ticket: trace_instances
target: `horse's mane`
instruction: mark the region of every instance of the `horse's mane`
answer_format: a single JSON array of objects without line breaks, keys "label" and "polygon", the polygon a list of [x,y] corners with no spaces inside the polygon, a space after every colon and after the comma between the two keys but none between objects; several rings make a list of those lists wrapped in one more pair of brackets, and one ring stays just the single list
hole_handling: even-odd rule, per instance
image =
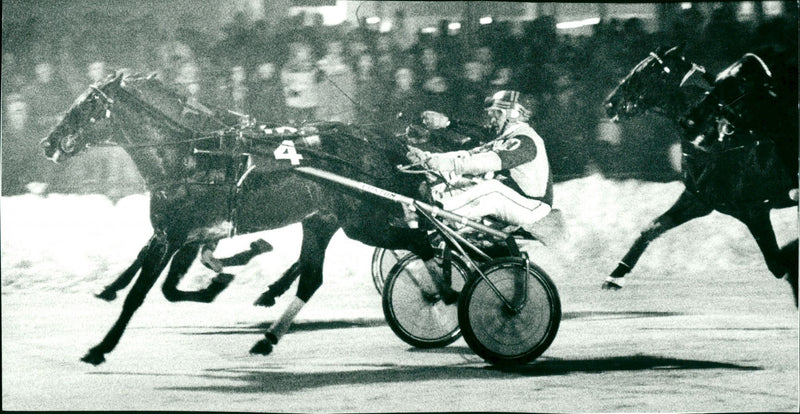
[{"label": "horse's mane", "polygon": [[133,74],[124,76],[121,83],[122,88],[138,97],[143,101],[151,105],[178,123],[198,132],[205,132],[222,129],[236,125],[241,122],[241,116],[230,111],[210,104],[194,101],[159,79],[154,75]]}]

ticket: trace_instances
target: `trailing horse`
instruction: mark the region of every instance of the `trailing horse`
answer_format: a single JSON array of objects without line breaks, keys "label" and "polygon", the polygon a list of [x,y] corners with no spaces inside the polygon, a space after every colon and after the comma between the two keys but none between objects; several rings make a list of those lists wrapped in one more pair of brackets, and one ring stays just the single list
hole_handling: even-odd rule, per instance
[{"label": "trailing horse", "polygon": [[[61,122],[43,142],[45,156],[57,160],[77,155],[89,146],[108,144],[119,145],[130,155],[150,190],[150,214],[154,235],[140,254],[142,269],[124,303],[120,316],[102,341],[88,351],[82,360],[96,365],[104,361],[104,355],[114,349],[134,313],[169,261],[174,259],[167,278],[178,278],[185,273],[200,246],[231,236],[277,228],[302,221],[303,239],[298,263],[300,280],[295,300],[252,348],[252,353],[267,354],[288,329],[294,317],[322,283],[322,272],[325,250],[332,236],[340,228],[351,238],[369,245],[391,249],[407,249],[427,260],[435,255],[425,231],[394,225],[404,219],[400,205],[341,188],[336,184],[308,178],[292,170],[298,164],[316,167],[411,197],[417,196],[422,179],[401,174],[395,167],[405,162],[406,147],[401,143],[372,131],[340,124],[322,124],[315,138],[293,140],[288,137],[272,137],[259,130],[237,128],[218,134],[199,135],[177,122],[156,105],[149,104],[137,85],[158,80],[118,76],[90,89],[77,100]],[[302,142],[312,142],[313,146],[302,146]]]},{"label": "trailing horse", "polygon": [[797,65],[774,63],[780,70],[773,73],[766,61],[750,52],[714,78],[700,66],[687,61],[682,54],[682,47],[667,49],[659,48],[638,64],[605,100],[607,114],[615,120],[640,114],[648,110],[656,110],[679,124],[683,131],[681,138],[683,182],[686,188],[671,208],[648,225],[603,284],[604,290],[622,288],[624,275],[631,271],[650,242],[669,230],[695,218],[704,216],[715,210],[733,217],[745,224],[759,246],[769,270],[778,278],[786,277],[791,286],[797,305],[797,241],[779,249],[769,215],[771,209],[797,205],[797,200],[790,196],[797,188],[798,117],[797,108]]}]

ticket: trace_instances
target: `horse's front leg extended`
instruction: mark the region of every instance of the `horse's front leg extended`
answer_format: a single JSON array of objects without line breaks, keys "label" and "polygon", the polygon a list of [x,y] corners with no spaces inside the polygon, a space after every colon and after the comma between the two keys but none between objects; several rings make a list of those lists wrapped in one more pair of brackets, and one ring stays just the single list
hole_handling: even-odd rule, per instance
[{"label": "horse's front leg extended", "polygon": [[113,301],[116,297],[118,291],[126,287],[137,273],[142,265],[143,259],[148,251],[150,242],[143,247],[137,255],[137,257],[131,265],[116,279],[110,284],[104,287],[102,291],[94,296],[107,301]]},{"label": "horse's front leg extended", "polygon": [[617,290],[622,288],[624,281],[624,276],[632,270],[647,247],[651,242],[669,230],[695,218],[707,215],[711,212],[712,208],[685,190],[669,210],[654,220],[644,229],[613,272],[607,277],[602,286],[603,289]]},{"label": "horse's front leg extended", "polygon": [[315,215],[303,221],[303,239],[299,261],[300,278],[296,296],[278,320],[273,323],[265,334],[265,338],[259,341],[249,351],[254,354],[268,355],[281,338],[288,330],[294,319],[305,304],[322,284],[322,274],[325,252],[330,240],[339,228],[336,218],[332,216]]},{"label": "horse's front leg extended", "polygon": [[82,359],[82,361],[96,365],[105,361],[104,355],[114,349],[122,335],[134,312],[141,306],[147,293],[151,289],[161,272],[165,267],[171,256],[175,252],[176,247],[153,238],[149,244],[143,258],[141,273],[126,297],[120,316],[101,342],[90,350]]}]

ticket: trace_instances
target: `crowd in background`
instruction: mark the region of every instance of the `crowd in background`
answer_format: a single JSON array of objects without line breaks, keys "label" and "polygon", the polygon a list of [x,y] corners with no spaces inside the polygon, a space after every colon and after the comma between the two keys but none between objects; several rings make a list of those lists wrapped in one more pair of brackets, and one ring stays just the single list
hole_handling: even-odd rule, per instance
[{"label": "crowd in background", "polygon": [[[651,117],[616,127],[603,119],[602,99],[637,62],[660,45],[687,44],[686,57],[716,73],[750,50],[765,45],[797,50],[797,14],[788,13],[755,25],[737,20],[734,8],[720,7],[707,17],[690,8],[668,29],[650,34],[639,19],[602,21],[587,37],[560,33],[550,15],[520,24],[497,22],[454,33],[443,20],[436,33],[419,33],[410,37],[400,29],[382,32],[363,26],[321,26],[321,19],[302,15],[279,22],[251,21],[239,14],[226,28],[222,39],[213,39],[188,26],[165,32],[149,25],[148,20],[112,21],[101,15],[85,16],[96,24],[77,27],[58,34],[40,32],[35,21],[3,26],[3,125],[2,194],[9,195],[31,191],[30,182],[47,182],[53,192],[99,192],[115,197],[144,189],[127,156],[118,149],[94,150],[66,165],[52,165],[43,159],[38,144],[83,90],[119,69],[135,72],[157,72],[160,78],[190,97],[252,116],[258,123],[287,125],[316,120],[328,120],[379,125],[391,133],[399,133],[416,121],[421,110],[436,110],[465,121],[483,123],[482,100],[497,90],[514,89],[531,95],[536,103],[531,123],[547,143],[552,169],[557,180],[600,171],[608,175],[664,180],[678,178],[668,152],[677,139],[677,130],[667,120]],[[402,24],[404,16],[399,13],[395,21]]]}]

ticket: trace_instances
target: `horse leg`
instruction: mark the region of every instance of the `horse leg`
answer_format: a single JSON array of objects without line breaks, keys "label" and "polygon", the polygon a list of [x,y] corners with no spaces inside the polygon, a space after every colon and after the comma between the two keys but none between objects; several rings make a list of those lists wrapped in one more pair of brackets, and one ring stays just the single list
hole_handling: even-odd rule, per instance
[{"label": "horse leg", "polygon": [[786,263],[789,269],[789,272],[786,278],[792,289],[796,307],[798,306],[798,253],[799,255],[798,246],[798,239],[796,239],[780,249],[780,254],[783,259],[784,263]]},{"label": "horse leg", "polygon": [[142,271],[127,296],[120,315],[110,330],[99,344],[92,348],[88,352],[81,360],[94,365],[98,365],[105,361],[104,355],[113,350],[118,343],[126,327],[134,313],[142,304],[147,293],[151,289],[161,272],[165,267],[171,256],[176,251],[176,247],[169,243],[165,243],[153,238],[149,244],[142,261]]},{"label": "horse leg", "polygon": [[197,244],[192,244],[181,247],[173,258],[168,274],[162,285],[162,291],[165,298],[171,302],[186,301],[209,303],[213,301],[220,292],[227,288],[230,283],[233,279],[233,275],[225,273],[220,273],[212,279],[211,284],[204,289],[196,291],[183,291],[178,289],[177,286],[181,279],[186,273],[196,257],[200,246]]},{"label": "horse leg", "polygon": [[226,258],[222,258],[218,259],[223,267],[236,266],[240,266],[245,265],[251,261],[254,257],[264,253],[272,251],[273,249],[272,245],[262,239],[258,239],[250,244],[250,249]]},{"label": "horse leg", "polygon": [[632,270],[647,247],[651,242],[669,230],[695,218],[710,214],[713,209],[709,206],[685,190],[670,209],[650,223],[641,233],[629,250],[619,263],[617,267],[604,281],[602,288],[608,290],[620,290],[624,283],[624,276]]},{"label": "horse leg", "polygon": [[301,271],[300,262],[294,262],[282,275],[282,276],[268,287],[267,291],[263,292],[254,303],[254,305],[268,307],[275,305],[275,299],[285,293],[291,285],[300,275]]},{"label": "horse leg", "polygon": [[[769,213],[769,209],[764,208],[755,211],[751,211],[748,217],[742,220],[748,228],[759,247],[765,260],[767,266],[771,273],[777,278],[786,278],[792,287],[796,303],[797,293],[796,281],[797,263],[797,258],[796,254],[797,246],[796,242],[791,243],[782,249],[779,248],[770,219]],[[792,245],[794,245],[795,255],[791,255]]]},{"label": "horse leg", "polygon": [[222,272],[224,267],[245,265],[256,256],[266,252],[272,251],[273,247],[269,243],[262,239],[258,239],[250,244],[250,249],[226,258],[216,258],[212,255],[217,246],[217,241],[203,245],[202,250],[201,263],[208,268],[218,273]]},{"label": "horse leg", "polygon": [[322,274],[325,251],[331,239],[339,227],[336,217],[331,215],[324,216],[318,214],[303,220],[303,239],[299,261],[300,275],[298,288],[296,296],[278,320],[273,323],[265,334],[265,338],[260,340],[251,349],[249,353],[267,355],[271,353],[273,347],[288,330],[294,319],[305,304],[322,284]]},{"label": "horse leg", "polygon": [[118,291],[126,287],[137,273],[142,265],[143,259],[149,247],[149,242],[141,249],[133,263],[116,279],[110,284],[104,287],[102,291],[94,296],[107,301],[113,301],[116,297]]}]

